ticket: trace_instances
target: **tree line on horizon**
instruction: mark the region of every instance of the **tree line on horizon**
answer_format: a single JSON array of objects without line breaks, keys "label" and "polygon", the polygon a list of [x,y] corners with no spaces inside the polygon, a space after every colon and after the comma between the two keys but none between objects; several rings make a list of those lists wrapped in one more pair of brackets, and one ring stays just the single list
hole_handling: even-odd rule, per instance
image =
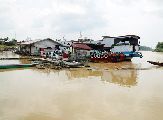
[{"label": "tree line on horizon", "polygon": [[142,51],[152,51],[154,50],[150,47],[144,46],[140,46],[139,50]]},{"label": "tree line on horizon", "polygon": [[0,45],[13,46],[17,45],[17,40],[15,39],[11,39],[10,41],[9,37],[5,37],[7,38],[0,38]]}]

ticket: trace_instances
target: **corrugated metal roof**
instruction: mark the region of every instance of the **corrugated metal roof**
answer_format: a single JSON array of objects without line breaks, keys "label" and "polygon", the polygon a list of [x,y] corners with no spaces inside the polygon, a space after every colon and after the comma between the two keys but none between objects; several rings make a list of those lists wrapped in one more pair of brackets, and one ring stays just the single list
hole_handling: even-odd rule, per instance
[{"label": "corrugated metal roof", "polygon": [[73,46],[71,47],[78,49],[89,50],[93,49],[92,48],[85,44],[81,43],[75,43],[71,45]]},{"label": "corrugated metal roof", "polygon": [[43,40],[41,39],[35,39],[37,40],[32,40],[22,41],[21,44],[23,45],[27,45],[32,44]]},{"label": "corrugated metal roof", "polygon": [[55,41],[51,39],[34,39],[36,40],[31,40],[23,41],[19,44],[26,45],[28,45],[38,42],[46,40],[50,40],[57,43],[61,45],[61,44],[56,41]]}]

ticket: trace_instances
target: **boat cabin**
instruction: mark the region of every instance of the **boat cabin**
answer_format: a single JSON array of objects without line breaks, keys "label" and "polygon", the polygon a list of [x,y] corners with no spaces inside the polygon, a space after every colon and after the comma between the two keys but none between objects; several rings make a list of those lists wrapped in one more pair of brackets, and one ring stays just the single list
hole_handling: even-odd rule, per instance
[{"label": "boat cabin", "polygon": [[133,35],[128,35],[124,36],[114,37],[107,36],[103,36],[103,39],[98,41],[98,44],[104,44],[104,49],[108,51],[115,52],[135,52],[139,50],[139,41],[137,41],[141,38],[139,36]]}]

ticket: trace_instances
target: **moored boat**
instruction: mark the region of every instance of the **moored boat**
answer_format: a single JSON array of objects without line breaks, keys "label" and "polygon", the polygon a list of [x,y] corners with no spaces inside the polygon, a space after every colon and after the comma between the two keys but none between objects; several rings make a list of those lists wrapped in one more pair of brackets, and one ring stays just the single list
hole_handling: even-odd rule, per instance
[{"label": "moored boat", "polygon": [[29,67],[33,67],[37,64],[7,64],[5,65],[0,65],[0,69],[5,69],[18,68],[24,68]]},{"label": "moored boat", "polygon": [[83,64],[79,62],[67,62],[65,61],[64,63],[67,67],[72,68],[78,68],[83,67]]},{"label": "moored boat", "polygon": [[163,63],[159,62],[147,61],[148,62],[154,65],[163,66]]}]

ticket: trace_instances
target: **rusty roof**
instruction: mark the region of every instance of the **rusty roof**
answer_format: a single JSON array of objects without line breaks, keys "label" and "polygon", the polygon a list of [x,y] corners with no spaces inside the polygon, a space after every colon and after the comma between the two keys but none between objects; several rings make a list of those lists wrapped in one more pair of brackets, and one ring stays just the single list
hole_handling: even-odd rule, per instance
[{"label": "rusty roof", "polygon": [[71,45],[73,46],[72,47],[76,49],[91,50],[92,48],[87,45],[83,43],[75,43]]}]

